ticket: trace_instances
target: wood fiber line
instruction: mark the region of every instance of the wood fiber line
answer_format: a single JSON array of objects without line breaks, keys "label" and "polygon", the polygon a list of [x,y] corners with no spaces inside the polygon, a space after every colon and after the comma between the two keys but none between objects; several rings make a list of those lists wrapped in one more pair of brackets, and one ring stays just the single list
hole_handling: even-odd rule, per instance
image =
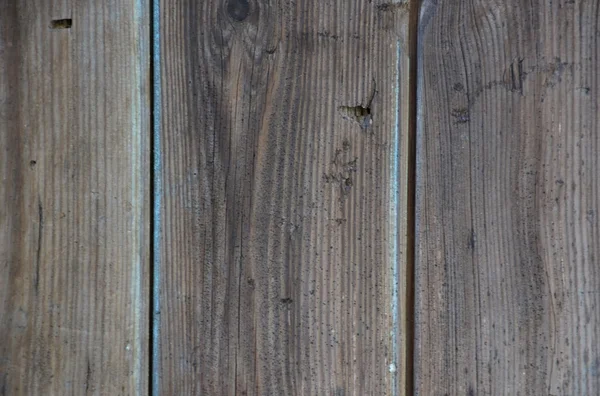
[{"label": "wood fiber line", "polygon": [[598,115],[598,38],[599,6],[597,1],[554,1],[550,2],[427,0],[421,11],[419,42],[419,165],[418,169],[416,391],[422,395],[594,395],[600,393],[600,320],[599,316],[600,292],[598,221],[600,173]]},{"label": "wood fiber line", "polygon": [[45,1],[2,1],[0,5],[0,395],[79,395],[104,393],[118,395],[145,394],[148,384],[148,313],[146,300],[148,293],[148,204],[147,200],[148,164],[147,130],[149,120],[147,7],[144,3]]},{"label": "wood fiber line", "polygon": [[161,30],[163,187],[160,302],[160,394],[261,395],[395,395],[404,393],[407,357],[404,352],[406,321],[405,305],[408,93],[407,5],[365,1],[218,1],[162,0]]}]

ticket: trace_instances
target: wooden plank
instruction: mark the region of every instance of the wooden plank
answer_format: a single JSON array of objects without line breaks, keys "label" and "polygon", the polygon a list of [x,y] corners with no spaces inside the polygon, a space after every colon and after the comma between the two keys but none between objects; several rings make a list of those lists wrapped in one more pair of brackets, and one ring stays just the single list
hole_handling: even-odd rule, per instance
[{"label": "wooden plank", "polygon": [[407,358],[404,352],[405,309],[406,195],[408,104],[408,51],[406,41],[408,5],[364,0],[277,2],[163,0],[161,4],[162,130],[162,196],[160,273],[159,380],[155,388],[163,394],[279,395],[403,395]]},{"label": "wooden plank", "polygon": [[501,2],[477,2],[454,0],[425,1],[422,8],[419,38],[419,144],[418,195],[416,388],[420,395],[591,395],[600,394],[600,304],[598,259],[600,255],[598,216],[600,205],[600,163],[598,45],[599,3],[595,1]]},{"label": "wooden plank", "polygon": [[145,2],[91,1],[2,1],[0,5],[0,395],[24,395],[145,394],[148,386],[148,179],[149,78],[148,73],[148,6]]}]

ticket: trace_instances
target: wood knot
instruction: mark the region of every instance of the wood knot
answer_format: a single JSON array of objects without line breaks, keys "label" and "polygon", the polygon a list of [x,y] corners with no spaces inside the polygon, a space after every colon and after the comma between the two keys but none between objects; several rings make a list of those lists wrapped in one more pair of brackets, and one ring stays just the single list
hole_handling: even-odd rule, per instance
[{"label": "wood knot", "polygon": [[248,0],[229,0],[227,4],[227,11],[230,17],[234,20],[240,22],[244,21],[248,17],[250,10],[250,5]]}]

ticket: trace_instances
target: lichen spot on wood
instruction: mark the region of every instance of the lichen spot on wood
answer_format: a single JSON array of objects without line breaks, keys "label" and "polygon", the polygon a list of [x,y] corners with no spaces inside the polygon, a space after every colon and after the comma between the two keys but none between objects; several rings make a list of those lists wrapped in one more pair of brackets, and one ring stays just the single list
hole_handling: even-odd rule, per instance
[{"label": "lichen spot on wood", "polygon": [[51,28],[54,29],[70,29],[72,26],[72,19],[59,19],[55,20],[51,20]]},{"label": "lichen spot on wood", "polygon": [[229,0],[227,4],[227,11],[230,17],[236,21],[240,22],[244,20],[248,17],[250,10],[250,6],[248,0]]}]

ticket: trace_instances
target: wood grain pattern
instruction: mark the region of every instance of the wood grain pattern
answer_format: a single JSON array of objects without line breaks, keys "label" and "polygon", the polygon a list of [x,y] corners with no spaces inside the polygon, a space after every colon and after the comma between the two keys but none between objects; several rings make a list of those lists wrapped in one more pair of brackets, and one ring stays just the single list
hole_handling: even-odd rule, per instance
[{"label": "wood grain pattern", "polygon": [[146,393],[148,377],[148,158],[149,97],[148,54],[148,6],[145,2],[8,0],[0,3],[0,395],[75,395],[96,394],[129,395]]},{"label": "wood grain pattern", "polygon": [[423,395],[595,395],[600,393],[600,292],[598,212],[600,208],[600,162],[598,46],[600,4],[596,1],[489,1],[429,0],[423,5],[420,24],[419,143],[418,199],[416,393]]},{"label": "wood grain pattern", "polygon": [[160,394],[247,395],[402,395],[406,357],[403,352],[405,320],[406,180],[408,65],[405,33],[409,6],[365,0],[253,1],[237,0],[219,1],[163,0],[161,4],[163,193],[160,302]]}]

